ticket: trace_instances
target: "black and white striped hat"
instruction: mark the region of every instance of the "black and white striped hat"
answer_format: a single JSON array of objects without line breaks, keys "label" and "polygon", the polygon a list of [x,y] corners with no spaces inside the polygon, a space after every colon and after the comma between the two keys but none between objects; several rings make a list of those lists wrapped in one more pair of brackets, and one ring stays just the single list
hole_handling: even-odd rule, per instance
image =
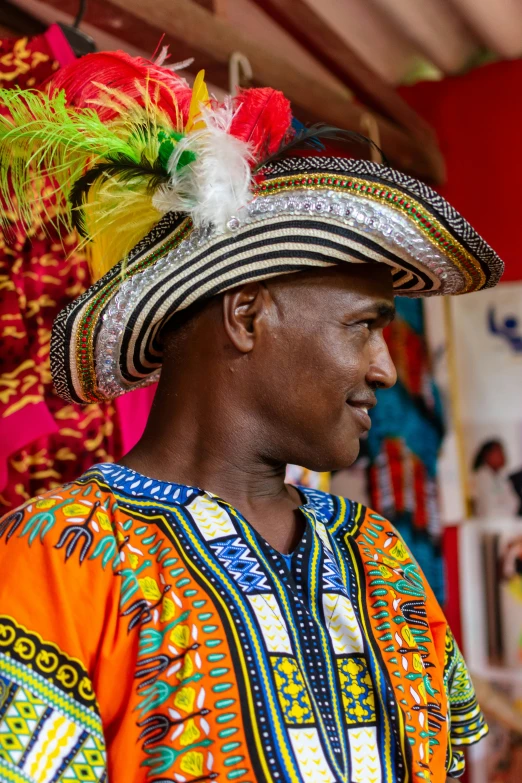
[{"label": "black and white striped hat", "polygon": [[158,379],[162,363],[161,329],[175,312],[248,281],[260,280],[309,268],[342,263],[384,263],[391,267],[396,294],[412,297],[473,292],[496,285],[504,268],[498,256],[461,216],[443,198],[425,184],[385,166],[362,160],[317,155],[312,157],[290,157],[271,164],[261,172],[252,200],[228,221],[226,232],[217,233],[210,228],[194,228],[189,216],[168,212],[151,232],[132,250],[123,272],[119,263],[60,314],[54,324],[51,346],[52,373],[56,390],[66,400],[84,403],[108,400]]}]

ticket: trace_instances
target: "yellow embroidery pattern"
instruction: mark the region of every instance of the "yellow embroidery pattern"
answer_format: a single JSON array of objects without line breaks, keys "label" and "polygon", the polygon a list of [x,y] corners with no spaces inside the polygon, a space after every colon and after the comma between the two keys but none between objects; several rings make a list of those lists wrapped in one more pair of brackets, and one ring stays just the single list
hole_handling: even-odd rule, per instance
[{"label": "yellow embroidery pattern", "polygon": [[285,721],[290,724],[314,723],[314,717],[308,692],[303,677],[295,659],[286,657],[275,657],[271,658],[279,699],[285,717]]}]

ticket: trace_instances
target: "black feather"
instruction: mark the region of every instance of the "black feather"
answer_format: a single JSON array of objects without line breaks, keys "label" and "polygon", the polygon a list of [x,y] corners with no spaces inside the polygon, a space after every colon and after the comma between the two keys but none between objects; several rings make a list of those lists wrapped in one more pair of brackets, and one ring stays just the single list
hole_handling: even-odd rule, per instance
[{"label": "black feather", "polygon": [[365,136],[356,132],[339,128],[321,123],[300,129],[290,141],[282,144],[278,150],[256,166],[256,171],[284,157],[288,157],[288,152],[301,146],[320,147],[320,139],[329,139],[335,141],[352,141],[372,147],[378,150],[381,155],[385,165],[390,165],[381,149],[372,140]]},{"label": "black feather", "polygon": [[83,236],[87,236],[88,232],[85,223],[83,208],[89,191],[96,181],[102,177],[114,179],[122,183],[126,183],[130,186],[147,182],[146,191],[152,193],[162,184],[168,182],[169,176],[158,160],[151,164],[143,154],[139,163],[124,154],[116,154],[107,157],[106,161],[96,164],[77,180],[72,187],[69,198],[72,209],[72,225]]}]

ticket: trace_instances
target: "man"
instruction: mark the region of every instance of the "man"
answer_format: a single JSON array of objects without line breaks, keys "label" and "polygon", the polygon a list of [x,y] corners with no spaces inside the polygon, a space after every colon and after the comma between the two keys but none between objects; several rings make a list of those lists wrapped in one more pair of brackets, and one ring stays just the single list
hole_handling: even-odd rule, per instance
[{"label": "man", "polygon": [[378,388],[392,386],[396,375],[382,335],[393,316],[393,295],[463,293],[496,284],[502,263],[459,215],[428,187],[383,166],[330,154],[319,139],[296,138],[286,99],[270,90],[245,91],[233,104],[211,101],[199,76],[192,92],[172,72],[117,54],[87,56],[49,89],[49,97],[21,95],[0,135],[0,158],[16,155],[10,175],[20,205],[41,169],[55,177],[68,210],[105,275],[58,318],[53,332],[52,357],[56,389],[71,402],[111,399],[162,374],[145,436],[119,465],[98,464],[75,482],[33,500],[0,523],[2,566],[0,645],[0,778],[19,781],[110,780],[114,781],[369,782],[443,781],[463,770],[462,748],[487,732],[464,662],[428,585],[400,538],[387,521],[352,501],[284,484],[287,462],[322,471],[346,467],[355,459]]}]

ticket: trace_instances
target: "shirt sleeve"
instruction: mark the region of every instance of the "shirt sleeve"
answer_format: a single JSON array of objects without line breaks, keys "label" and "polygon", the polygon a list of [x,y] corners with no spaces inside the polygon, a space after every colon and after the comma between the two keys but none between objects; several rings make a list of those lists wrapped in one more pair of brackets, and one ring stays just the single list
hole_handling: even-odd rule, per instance
[{"label": "shirt sleeve", "polygon": [[[477,700],[471,677],[464,659],[440,606],[424,575],[418,568],[422,576],[427,597],[426,606],[428,621],[434,635],[444,641],[443,672],[443,682],[447,700],[448,726],[448,745],[446,763],[447,774],[451,777],[458,777],[463,774],[465,766],[463,748],[476,743],[486,736],[489,730]],[[442,655],[438,657],[442,665]]]},{"label": "shirt sleeve", "polygon": [[463,773],[465,764],[463,748],[477,742],[485,736],[488,732],[487,724],[478,704],[471,678],[461,652],[449,627],[446,633],[446,650],[444,672],[444,681],[448,698],[449,718],[448,775],[458,777]]},{"label": "shirt sleeve", "polygon": [[[422,577],[427,598],[426,603],[427,618],[434,637],[438,637],[442,643],[436,647],[444,649],[443,664],[443,681],[447,702],[448,728],[448,739],[446,763],[448,777],[459,778],[464,772],[465,766],[464,747],[477,743],[487,734],[489,730],[477,700],[471,677],[463,656],[457,644],[443,612],[431,588],[419,566],[416,565]],[[442,655],[438,657],[442,665]],[[409,551],[403,541],[404,548]],[[413,561],[413,555],[409,553]]]},{"label": "shirt sleeve", "polygon": [[[111,496],[104,497],[94,486],[72,486],[65,490],[56,490],[32,501],[0,520],[0,760],[0,779],[15,783],[48,783],[65,780],[105,781],[108,773],[106,746],[124,708],[132,678],[126,670],[135,660],[126,633],[121,632],[119,612],[120,582],[112,565],[118,563],[118,543],[109,521]],[[96,694],[110,694],[102,704]],[[99,665],[100,661],[111,662],[110,667]]]}]

